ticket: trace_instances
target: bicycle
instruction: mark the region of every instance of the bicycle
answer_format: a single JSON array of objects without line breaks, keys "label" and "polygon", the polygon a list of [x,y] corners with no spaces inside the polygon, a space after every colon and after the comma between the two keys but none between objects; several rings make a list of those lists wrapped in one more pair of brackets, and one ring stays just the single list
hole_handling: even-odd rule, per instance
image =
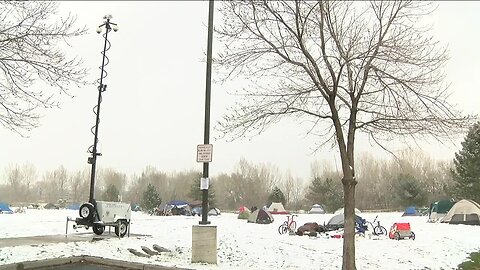
[{"label": "bicycle", "polygon": [[[366,222],[371,226],[372,230],[372,233],[377,236],[382,235],[387,235],[387,231],[385,227],[383,227],[380,223],[380,221],[377,221],[378,215],[377,215],[373,221],[374,222]],[[375,223],[376,221],[376,225]]]},{"label": "bicycle", "polygon": [[294,216],[299,216],[297,215],[287,215],[287,221],[286,221],[281,225],[279,226],[278,230],[279,234],[284,234],[288,232],[293,233],[295,232],[297,224],[296,225],[296,221],[294,221]]}]

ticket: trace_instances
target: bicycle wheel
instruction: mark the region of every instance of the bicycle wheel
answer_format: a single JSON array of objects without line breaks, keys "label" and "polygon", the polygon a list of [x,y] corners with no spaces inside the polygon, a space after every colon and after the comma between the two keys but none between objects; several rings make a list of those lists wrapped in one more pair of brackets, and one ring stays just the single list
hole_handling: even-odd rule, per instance
[{"label": "bicycle wheel", "polygon": [[279,226],[278,230],[279,234],[283,234],[287,233],[288,229],[288,227],[284,224],[283,224]]},{"label": "bicycle wheel", "polygon": [[386,228],[380,225],[381,226],[376,226],[374,229],[374,234],[377,235],[387,235],[387,231]]},{"label": "bicycle wheel", "polygon": [[290,226],[288,228],[290,231],[295,232],[296,228],[297,225],[295,221],[292,221],[290,224]]}]

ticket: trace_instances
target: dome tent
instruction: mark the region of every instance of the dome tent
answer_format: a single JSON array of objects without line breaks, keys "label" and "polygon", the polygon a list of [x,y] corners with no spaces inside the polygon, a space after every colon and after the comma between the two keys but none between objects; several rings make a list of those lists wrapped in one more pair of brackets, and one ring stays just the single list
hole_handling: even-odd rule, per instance
[{"label": "dome tent", "polygon": [[248,223],[268,224],[272,223],[274,220],[272,214],[265,210],[261,209],[258,209],[251,213],[248,219]]},{"label": "dome tent", "polygon": [[463,199],[456,203],[449,211],[446,215],[441,221],[442,223],[457,224],[476,225],[480,225],[480,205],[472,200],[467,200]]},{"label": "dome tent", "polygon": [[311,214],[325,214],[326,212],[322,206],[323,205],[317,204],[313,204],[312,207],[309,212]]}]

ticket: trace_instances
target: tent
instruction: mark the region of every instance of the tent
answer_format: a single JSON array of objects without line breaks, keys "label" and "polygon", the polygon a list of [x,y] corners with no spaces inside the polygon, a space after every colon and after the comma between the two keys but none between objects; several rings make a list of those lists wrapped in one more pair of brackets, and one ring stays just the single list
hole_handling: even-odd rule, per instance
[{"label": "tent", "polygon": [[[336,211],[335,210],[335,214],[343,214],[344,212],[344,208],[341,208]],[[359,209],[355,208],[355,214],[360,214],[361,212]]]},{"label": "tent", "polygon": [[430,206],[429,213],[429,217],[428,222],[436,222],[442,219],[448,212],[453,206],[455,204],[455,200],[453,199],[444,199],[446,200],[441,200],[433,202]]},{"label": "tent", "polygon": [[414,206],[410,206],[409,208],[408,206],[402,215],[403,216],[419,216],[421,215]]},{"label": "tent", "polygon": [[221,214],[220,210],[217,208],[213,208],[209,210],[208,213],[209,216],[216,216]]},{"label": "tent", "polygon": [[467,200],[463,199],[456,203],[442,219],[441,222],[445,223],[454,224],[479,225],[480,225],[480,205],[476,202],[472,200]]},{"label": "tent", "polygon": [[58,209],[60,208],[56,205],[52,203],[48,203],[42,208],[47,209]]},{"label": "tent", "polygon": [[[326,229],[329,230],[337,230],[341,228],[344,228],[344,215],[342,212],[341,214],[337,214],[333,216],[325,226]],[[355,215],[356,226],[364,226],[365,220],[361,217],[357,215]]]},{"label": "tent", "polygon": [[187,202],[179,200],[172,200],[165,205],[164,212],[165,215],[186,215],[188,216],[192,215],[190,206]]},{"label": "tent", "polygon": [[258,209],[251,213],[248,219],[248,223],[268,224],[272,223],[274,220],[274,219],[271,213],[262,209]]},{"label": "tent", "polygon": [[8,204],[4,203],[1,203],[0,201],[0,213],[5,214],[13,214],[13,211],[9,208]]},{"label": "tent", "polygon": [[80,206],[80,204],[78,203],[74,203],[67,205],[66,209],[71,210],[79,210]]},{"label": "tent", "polygon": [[326,212],[323,207],[319,204],[313,204],[312,207],[309,212],[311,214],[325,214]]},{"label": "tent", "polygon": [[245,211],[250,212],[250,211],[246,206],[242,206],[238,208],[238,212],[241,213]]},{"label": "tent", "polygon": [[273,202],[272,202],[268,209],[266,210],[272,214],[288,214],[289,212],[285,210],[285,209],[282,203],[278,202],[279,203]]}]

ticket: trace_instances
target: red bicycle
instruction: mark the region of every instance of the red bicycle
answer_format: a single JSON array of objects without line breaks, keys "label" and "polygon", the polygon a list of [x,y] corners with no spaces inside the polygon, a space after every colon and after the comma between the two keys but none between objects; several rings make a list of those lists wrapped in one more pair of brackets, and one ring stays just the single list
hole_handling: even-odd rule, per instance
[{"label": "red bicycle", "polygon": [[297,224],[296,225],[296,221],[293,220],[294,216],[298,216],[296,215],[287,215],[287,221],[286,221],[281,225],[279,226],[278,230],[279,234],[284,234],[288,232],[293,233],[295,232]]}]

